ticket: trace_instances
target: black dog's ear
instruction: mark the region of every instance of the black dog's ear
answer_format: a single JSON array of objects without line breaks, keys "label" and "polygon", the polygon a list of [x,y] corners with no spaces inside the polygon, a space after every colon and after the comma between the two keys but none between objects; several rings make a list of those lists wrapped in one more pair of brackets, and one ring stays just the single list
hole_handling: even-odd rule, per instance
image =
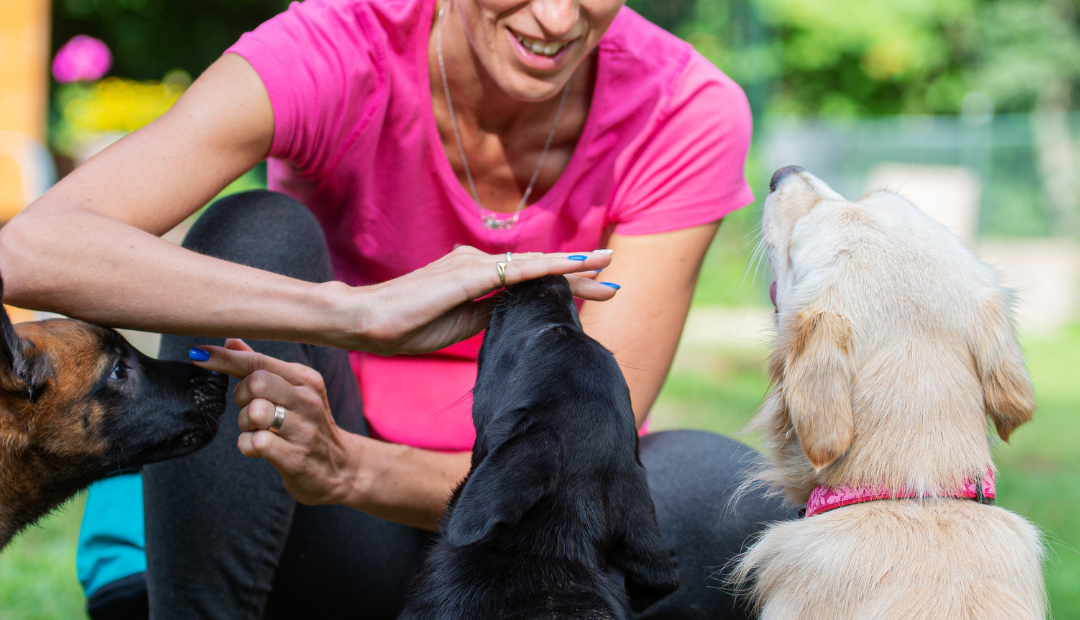
[{"label": "black dog's ear", "polygon": [[624,574],[627,593],[634,611],[639,612],[677,589],[679,585],[679,579],[668,549],[662,539],[656,518],[654,505],[647,486],[644,468],[638,465],[632,475],[622,481],[620,497],[622,505],[614,507],[618,521],[616,525],[616,541],[611,560]]},{"label": "black dog's ear", "polygon": [[[0,343],[0,371],[17,378],[24,374],[26,362],[23,352],[23,342],[16,332],[5,307],[0,307],[0,334],[2,334],[2,343]],[[0,282],[0,297],[2,297],[2,282]]]},{"label": "black dog's ear", "polygon": [[451,514],[445,533],[446,539],[455,546],[468,545],[485,539],[499,526],[515,525],[527,511],[555,488],[555,475],[558,459],[556,439],[549,430],[527,429],[495,448],[471,473],[460,494]]},{"label": "black dog's ear", "polygon": [[[4,388],[26,392],[31,401],[44,384],[47,371],[41,364],[35,364],[27,355],[32,346],[18,336],[5,307],[0,304],[0,349],[0,383]],[[0,298],[2,298],[2,281],[0,281]]]}]

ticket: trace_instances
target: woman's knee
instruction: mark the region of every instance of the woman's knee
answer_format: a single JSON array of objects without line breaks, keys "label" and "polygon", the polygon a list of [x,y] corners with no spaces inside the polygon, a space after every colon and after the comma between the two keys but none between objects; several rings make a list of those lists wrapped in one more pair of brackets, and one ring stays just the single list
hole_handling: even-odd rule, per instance
[{"label": "woman's knee", "polygon": [[284,194],[263,190],[256,190],[231,195],[217,200],[198,218],[184,239],[183,246],[202,254],[311,282],[324,282],[334,277],[324,236],[318,221],[303,204]]},{"label": "woman's knee", "polygon": [[648,435],[641,440],[641,459],[647,471],[650,489],[663,539],[671,551],[681,582],[679,589],[640,615],[638,620],[668,620],[694,618],[744,620],[752,615],[724,584],[725,568],[734,556],[745,550],[752,537],[769,523],[794,517],[796,512],[776,498],[766,497],[759,491],[740,495],[739,490],[754,465],[763,457],[748,446],[724,436],[698,431],[668,431]]},{"label": "woman's knee", "polygon": [[641,439],[641,459],[647,471],[651,492],[657,507],[658,517],[667,518],[674,522],[706,524],[710,530],[720,535],[726,530],[728,535],[737,538],[756,530],[766,523],[796,516],[797,510],[783,504],[779,499],[765,496],[760,490],[740,493],[754,466],[760,463],[763,456],[755,450],[731,438],[703,431],[681,430],[653,433]]}]

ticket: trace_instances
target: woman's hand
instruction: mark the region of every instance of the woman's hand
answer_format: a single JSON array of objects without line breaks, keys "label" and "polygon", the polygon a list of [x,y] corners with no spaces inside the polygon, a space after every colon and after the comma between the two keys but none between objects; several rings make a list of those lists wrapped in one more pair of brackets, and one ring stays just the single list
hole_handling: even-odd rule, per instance
[{"label": "woman's hand", "polygon": [[499,275],[496,263],[505,262],[505,286],[551,274],[567,274],[574,296],[590,300],[603,301],[615,296],[616,288],[594,281],[598,270],[608,266],[612,257],[609,250],[576,254],[515,253],[509,262],[503,254],[491,255],[463,245],[442,258],[405,276],[380,284],[349,290],[360,297],[361,302],[353,305],[352,322],[358,340],[349,347],[381,354],[422,353],[438,350],[479,333],[486,326],[488,317],[498,301],[499,295],[487,296],[504,285]]},{"label": "woman's hand", "polygon": [[[240,407],[238,447],[245,456],[266,459],[278,470],[289,493],[298,501],[305,504],[342,503],[359,471],[356,452],[351,444],[356,436],[341,430],[332,418],[322,377],[316,370],[300,364],[289,363],[257,353],[241,340],[228,339],[224,348],[213,346],[199,347],[210,354],[210,360],[195,362],[202,367],[242,379],[234,391],[234,399]],[[284,421],[276,431],[270,430],[278,404],[286,409]]]},{"label": "woman's hand", "polygon": [[[233,395],[240,407],[238,447],[245,456],[268,460],[279,472],[289,493],[303,504],[340,504],[349,506],[380,518],[432,531],[437,530],[450,495],[469,470],[471,452],[447,454],[379,441],[344,431],[333,420],[322,378],[318,372],[304,365],[285,362],[254,352],[242,340],[228,339],[225,347],[205,346],[199,348],[210,354],[209,360],[195,362],[202,367],[242,379]],[[277,431],[270,430],[277,405],[284,407],[284,420]]]}]

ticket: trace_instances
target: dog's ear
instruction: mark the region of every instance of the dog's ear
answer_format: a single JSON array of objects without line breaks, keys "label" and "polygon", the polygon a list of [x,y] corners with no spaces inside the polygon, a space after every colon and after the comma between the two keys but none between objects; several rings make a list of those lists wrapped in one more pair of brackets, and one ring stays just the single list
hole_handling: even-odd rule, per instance
[{"label": "dog's ear", "polygon": [[999,436],[1006,441],[1017,427],[1031,419],[1034,408],[1034,399],[1032,387],[1009,315],[1009,298],[1007,292],[999,290],[981,306],[978,312],[970,345],[978,376],[981,383],[986,411],[994,423]]},{"label": "dog's ear", "polygon": [[679,579],[668,549],[662,539],[656,519],[654,504],[648,489],[644,467],[637,466],[633,474],[622,481],[618,497],[621,501],[614,508],[616,521],[615,543],[610,562],[621,569],[625,577],[625,585],[633,611],[640,612],[678,588]]},{"label": "dog's ear", "polygon": [[854,423],[851,402],[852,379],[854,374],[850,323],[842,316],[832,312],[799,313],[795,318],[794,334],[786,353],[783,371],[783,398],[803,451],[812,466],[819,471],[839,458],[850,446],[854,437]]},{"label": "dog's ear", "polygon": [[507,440],[490,452],[469,476],[463,487],[446,526],[445,537],[454,546],[468,545],[485,539],[499,527],[515,525],[527,511],[554,489],[558,458],[558,440],[550,431],[533,428],[527,428]]},{"label": "dog's ear", "polygon": [[[28,354],[32,349],[32,345],[18,336],[5,307],[0,303],[0,387],[17,392],[24,392],[29,399],[33,400],[43,387],[47,379],[48,369],[43,363],[31,358]],[[2,298],[2,281],[0,281],[0,298]]]}]

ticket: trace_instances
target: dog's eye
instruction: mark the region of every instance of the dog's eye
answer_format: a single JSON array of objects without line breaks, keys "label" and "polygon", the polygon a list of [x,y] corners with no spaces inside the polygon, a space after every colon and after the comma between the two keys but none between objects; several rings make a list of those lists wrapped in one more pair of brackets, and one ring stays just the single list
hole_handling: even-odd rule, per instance
[{"label": "dog's eye", "polygon": [[118,361],[115,364],[109,376],[110,379],[115,380],[123,380],[126,376],[127,372],[127,368],[122,362]]}]

